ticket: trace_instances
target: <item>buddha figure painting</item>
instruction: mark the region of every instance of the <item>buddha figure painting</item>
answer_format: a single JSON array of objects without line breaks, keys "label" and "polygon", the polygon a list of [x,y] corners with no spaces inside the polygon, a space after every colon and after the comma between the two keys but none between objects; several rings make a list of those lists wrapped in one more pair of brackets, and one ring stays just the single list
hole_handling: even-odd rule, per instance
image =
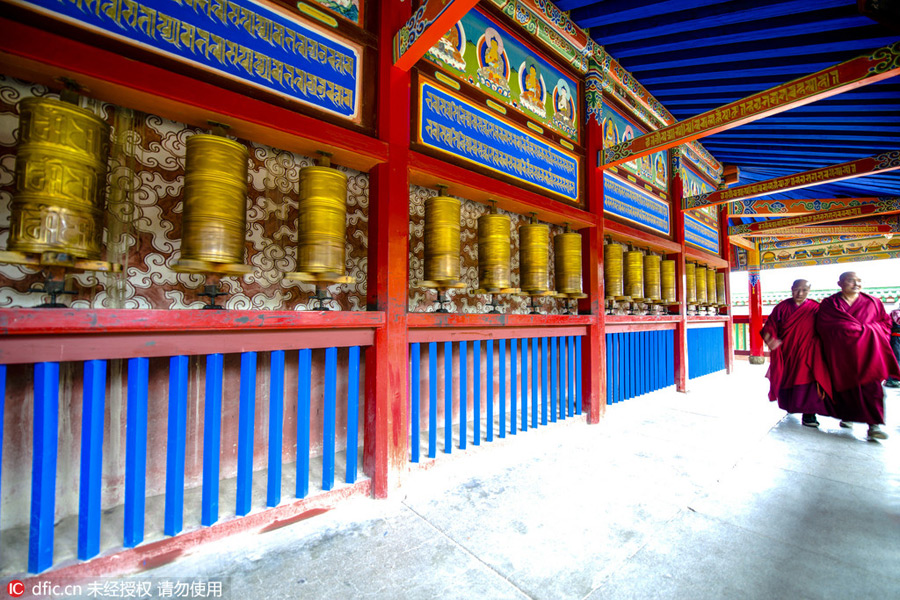
[{"label": "buddha figure painting", "polygon": [[555,127],[559,130],[573,137],[577,134],[576,121],[576,109],[572,91],[566,81],[559,79],[553,91],[553,99],[554,113],[553,122]]},{"label": "buddha figure painting", "polygon": [[519,68],[518,79],[519,77],[520,94],[519,99],[521,106],[542,118],[546,118],[546,87],[542,76],[536,63],[532,61],[523,61]]},{"label": "buddha figure painting", "polygon": [[618,143],[618,132],[614,122],[611,118],[604,121],[604,148],[610,148]]},{"label": "buddha figure painting", "polygon": [[479,86],[487,88],[505,98],[510,99],[510,89],[508,81],[510,68],[508,57],[505,51],[502,38],[494,28],[488,27],[477,43],[477,55],[479,63],[478,76]]},{"label": "buddha figure painting", "polygon": [[466,66],[466,62],[464,56],[464,52],[466,44],[466,38],[464,26],[461,21],[449,29],[428,52],[429,56],[461,72],[465,72]]},{"label": "buddha figure painting", "polygon": [[663,158],[665,155],[665,153],[658,153],[656,160],[656,183],[664,187],[666,183],[666,172]]}]

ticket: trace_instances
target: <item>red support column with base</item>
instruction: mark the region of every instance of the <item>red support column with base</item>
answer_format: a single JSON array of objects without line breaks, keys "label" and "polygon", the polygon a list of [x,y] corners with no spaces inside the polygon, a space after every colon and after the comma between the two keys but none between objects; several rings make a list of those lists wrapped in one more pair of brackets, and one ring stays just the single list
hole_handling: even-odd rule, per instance
[{"label": "red support column with base", "polygon": [[[725,327],[724,338],[724,346],[726,373],[731,374],[734,368],[734,339],[733,312],[731,308],[730,279],[730,266],[723,269],[719,269],[725,276],[725,309],[728,320]],[[730,263],[730,255],[731,249],[728,234],[728,208],[726,204],[719,212],[719,230],[720,252],[721,257]]]},{"label": "red support column with base", "polygon": [[749,363],[757,365],[764,364],[765,360],[763,352],[763,341],[760,334],[763,326],[762,311],[762,301],[760,275],[760,260],[758,248],[748,251],[749,291],[749,305],[750,321],[749,326],[750,352]]},{"label": "red support column with base", "polygon": [[674,338],[674,370],[676,390],[680,392],[686,392],[688,388],[687,311],[688,307],[686,289],[686,268],[685,223],[684,213],[681,209],[683,194],[683,186],[680,174],[680,148],[670,150],[671,175],[669,189],[673,208],[675,240],[680,246],[680,253],[667,257],[676,261],[676,296],[679,303],[679,319],[676,323]]},{"label": "red support column with base", "polygon": [[587,405],[588,423],[596,423],[605,412],[606,400],[606,380],[605,303],[603,260],[603,172],[597,168],[599,152],[602,148],[603,132],[600,124],[592,114],[587,121],[587,210],[597,217],[595,227],[582,230],[584,290],[588,298],[579,301],[579,313],[589,312],[592,317],[582,354],[583,397]]},{"label": "red support column with base", "polygon": [[398,485],[399,474],[408,459],[409,378],[407,332],[408,285],[409,157],[410,125],[410,74],[394,66],[391,39],[410,17],[410,3],[399,0],[386,0],[380,4],[379,27],[377,114],[379,139],[388,143],[389,161],[376,166],[371,172],[370,189],[368,266],[368,307],[385,313],[385,326],[376,331],[374,344],[366,353],[366,384],[364,470],[373,480],[373,495],[381,499]]}]

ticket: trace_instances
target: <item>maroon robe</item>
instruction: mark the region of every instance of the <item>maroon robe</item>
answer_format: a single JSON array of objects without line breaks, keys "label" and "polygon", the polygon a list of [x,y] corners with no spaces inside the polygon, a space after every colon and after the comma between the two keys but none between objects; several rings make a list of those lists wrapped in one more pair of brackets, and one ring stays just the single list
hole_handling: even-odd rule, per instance
[{"label": "maroon robe", "polygon": [[884,410],[882,381],[890,377],[900,378],[900,369],[894,360],[889,343],[891,322],[880,300],[861,292],[855,302],[850,306],[838,292],[822,301],[817,317],[816,329],[822,341],[825,358],[830,370],[835,406],[838,417],[845,421],[884,424]]},{"label": "maroon robe", "polygon": [[769,399],[774,402],[777,398],[779,407],[790,413],[816,414],[834,416],[830,398],[831,388],[829,373],[824,361],[820,341],[815,331],[816,314],[820,306],[815,301],[807,299],[799,307],[791,297],[781,302],[774,308],[761,332],[764,338],[766,334],[783,341],[781,345],[770,353],[770,365],[767,375],[770,381]]}]

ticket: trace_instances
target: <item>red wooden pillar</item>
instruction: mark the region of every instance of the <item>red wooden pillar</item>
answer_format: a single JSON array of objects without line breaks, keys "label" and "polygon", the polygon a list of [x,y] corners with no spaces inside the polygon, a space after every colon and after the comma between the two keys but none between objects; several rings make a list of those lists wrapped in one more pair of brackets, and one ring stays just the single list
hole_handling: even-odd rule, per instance
[{"label": "red wooden pillar", "polygon": [[760,276],[760,260],[758,248],[748,251],[749,293],[749,311],[750,315],[749,324],[750,352],[749,363],[758,365],[764,364],[763,343],[760,333],[763,325],[762,312],[762,302]]},{"label": "red wooden pillar", "polygon": [[588,298],[579,301],[580,313],[589,312],[593,317],[588,329],[586,343],[582,351],[583,397],[587,405],[588,423],[596,423],[605,412],[606,400],[606,359],[604,299],[603,244],[604,225],[603,216],[603,171],[598,168],[598,155],[602,148],[603,136],[602,126],[593,115],[589,115],[587,123],[586,139],[587,147],[587,210],[596,217],[596,226],[582,231],[584,288]]},{"label": "red wooden pillar", "polygon": [[[728,320],[725,326],[724,339],[724,346],[726,373],[732,373],[734,366],[734,340],[733,311],[731,310],[730,287],[730,266],[718,270],[725,274],[725,309]],[[720,255],[730,264],[730,259],[731,249],[728,234],[728,214],[727,205],[724,205],[719,212],[719,231]]]},{"label": "red wooden pillar", "polygon": [[392,39],[411,14],[410,3],[399,0],[386,0],[380,3],[377,72],[378,85],[377,100],[378,136],[389,144],[389,161],[376,166],[371,172],[370,189],[367,306],[385,313],[385,326],[376,332],[374,344],[366,353],[366,401],[364,469],[373,479],[374,497],[383,498],[396,486],[400,471],[408,460],[409,371],[407,342],[409,181],[408,164],[410,133],[410,74],[393,65]]},{"label": "red wooden pillar", "polygon": [[680,244],[681,248],[679,254],[668,256],[676,261],[676,294],[679,304],[679,318],[676,324],[674,339],[674,369],[676,390],[680,392],[686,392],[688,387],[687,311],[686,274],[685,218],[682,210],[683,186],[680,174],[680,149],[676,148],[669,151],[671,155],[670,183],[669,187],[673,210],[673,225],[676,243]]}]

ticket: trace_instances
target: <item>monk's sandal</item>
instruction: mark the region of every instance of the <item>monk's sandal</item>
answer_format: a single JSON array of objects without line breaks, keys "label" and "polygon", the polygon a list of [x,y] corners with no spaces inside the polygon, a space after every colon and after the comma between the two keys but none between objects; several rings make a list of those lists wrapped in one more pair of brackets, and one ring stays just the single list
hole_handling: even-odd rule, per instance
[{"label": "monk's sandal", "polygon": [[888,436],[879,426],[875,425],[870,425],[868,432],[868,439],[873,440],[883,440],[888,438]]}]

